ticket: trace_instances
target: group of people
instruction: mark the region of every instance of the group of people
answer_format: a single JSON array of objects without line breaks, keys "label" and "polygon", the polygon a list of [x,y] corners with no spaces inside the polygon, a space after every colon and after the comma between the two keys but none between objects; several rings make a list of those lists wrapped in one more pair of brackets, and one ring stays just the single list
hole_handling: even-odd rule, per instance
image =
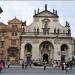
[{"label": "group of people", "polygon": [[66,71],[66,73],[69,73],[69,69],[72,69],[72,65],[73,65],[72,61],[64,62],[60,62],[60,63],[56,61],[55,60],[52,64],[53,68],[58,68]]},{"label": "group of people", "polygon": [[22,65],[22,69],[27,68],[29,66],[31,69],[32,62],[31,60],[28,64],[26,61],[26,64],[23,60]]},{"label": "group of people", "polygon": [[68,62],[64,62],[60,64],[62,65],[60,65],[63,71],[64,70],[65,70],[67,74],[68,72],[69,74],[69,69],[73,69],[72,68],[73,63],[70,61]]},{"label": "group of people", "polygon": [[[67,62],[63,62],[53,61],[52,63],[52,67],[55,68],[53,69],[58,68],[66,71],[66,73],[69,73],[69,69],[72,69],[72,65],[73,65],[72,61]],[[30,69],[31,67],[33,62],[32,61],[28,62],[25,63],[23,60],[22,65],[22,69],[27,68],[29,66]],[[5,67],[6,63],[2,60],[0,60],[0,73],[1,73],[3,68]],[[47,65],[47,61],[45,59],[43,62],[44,70],[46,70]],[[10,61],[7,62],[7,66],[9,69],[10,65]]]},{"label": "group of people", "polygon": [[[1,60],[0,61],[0,72],[1,74],[3,67],[4,69],[6,64],[5,61]],[[10,62],[8,60],[7,65],[9,69],[10,66]]]}]

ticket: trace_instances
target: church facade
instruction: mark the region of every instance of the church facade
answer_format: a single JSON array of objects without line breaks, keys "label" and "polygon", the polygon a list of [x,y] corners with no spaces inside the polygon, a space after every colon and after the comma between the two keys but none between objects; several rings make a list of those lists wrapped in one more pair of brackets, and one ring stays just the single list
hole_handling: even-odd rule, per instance
[{"label": "church facade", "polygon": [[72,60],[72,40],[70,26],[68,22],[66,22],[65,26],[62,26],[59,21],[59,17],[56,10],[53,9],[53,12],[48,11],[47,9],[47,5],[45,5],[45,10],[40,12],[39,13],[39,8],[36,14],[36,10],[34,11],[35,13],[33,17],[33,21],[29,26],[23,25],[22,24],[23,31],[21,35],[21,50],[20,59],[26,61],[35,60],[42,61],[46,60],[48,64],[49,63],[52,61],[57,60],[62,61],[60,62]]},{"label": "church facade", "polygon": [[8,61],[10,61],[12,63],[20,63],[20,61],[23,61],[28,62],[32,60],[42,62],[45,60],[48,62],[46,63],[51,63],[52,61],[57,60],[62,62],[72,60],[72,54],[73,48],[72,44],[73,40],[71,36],[71,32],[69,22],[68,24],[67,20],[64,26],[61,25],[59,21],[59,17],[56,10],[53,9],[53,12],[51,12],[47,9],[47,5],[45,5],[45,9],[44,10],[40,12],[40,10],[38,9],[36,14],[36,9],[34,12],[33,18],[33,22],[28,26],[27,27],[26,22],[27,21],[23,22],[15,17],[14,19],[8,21],[8,25],[6,25],[2,23],[0,23],[0,61],[1,59],[7,62]]}]

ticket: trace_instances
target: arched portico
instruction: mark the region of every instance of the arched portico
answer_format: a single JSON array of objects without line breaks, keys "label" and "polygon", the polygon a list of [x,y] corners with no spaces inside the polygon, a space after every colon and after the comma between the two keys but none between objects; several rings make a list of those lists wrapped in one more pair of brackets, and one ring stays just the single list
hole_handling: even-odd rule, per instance
[{"label": "arched portico", "polygon": [[46,63],[50,62],[48,60],[49,57],[48,54],[44,53],[46,54],[43,54],[43,62],[44,60],[48,62]]},{"label": "arched portico", "polygon": [[28,44],[25,44],[24,51],[24,58],[27,63],[31,63],[30,62],[32,58],[32,45],[30,43],[26,43]]},{"label": "arched portico", "polygon": [[41,61],[42,61],[46,60],[48,64],[53,58],[54,56],[53,50],[54,52],[54,48],[52,43],[48,41],[43,41],[40,45],[39,47],[41,58],[40,57]]},{"label": "arched portico", "polygon": [[63,44],[62,46],[61,44],[61,62],[64,62],[68,60],[68,45],[67,44]]}]

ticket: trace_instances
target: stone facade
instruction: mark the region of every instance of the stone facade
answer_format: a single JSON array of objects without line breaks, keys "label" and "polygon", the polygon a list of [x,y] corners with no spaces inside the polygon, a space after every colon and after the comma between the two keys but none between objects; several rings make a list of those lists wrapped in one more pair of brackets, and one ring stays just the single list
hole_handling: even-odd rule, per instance
[{"label": "stone facade", "polygon": [[0,22],[0,59],[2,59],[6,60],[6,54],[5,56],[6,51],[6,47],[7,35],[6,31],[7,25],[3,24],[5,23]]},{"label": "stone facade", "polygon": [[68,22],[67,21],[65,26],[62,26],[59,21],[59,16],[57,15],[57,11],[53,10],[53,12],[48,11],[47,9],[47,5],[45,5],[45,10],[41,12],[40,13],[38,8],[37,14],[35,9],[35,13],[33,17],[33,22],[28,26],[22,26],[24,30],[24,32],[22,32],[21,37],[22,38],[21,41],[21,54],[20,58],[25,61],[28,61],[32,59],[33,60],[43,61],[46,60],[49,64],[51,61],[58,60],[63,61],[67,61],[72,60],[72,40],[70,26]]},{"label": "stone facade", "polygon": [[[67,61],[72,60],[72,45],[73,39],[72,41],[70,26],[68,22],[66,22],[65,26],[62,26],[59,21],[59,17],[56,10],[53,9],[53,12],[48,11],[47,9],[47,5],[45,5],[45,10],[40,12],[39,13],[39,8],[36,14],[36,9],[35,12],[33,16],[33,22],[28,26],[27,27],[26,22],[27,21],[23,22],[22,21],[17,19],[16,17],[13,19],[9,21],[8,22],[8,26],[7,24],[4,30],[6,35],[2,35],[6,38],[4,38],[5,44],[6,45],[2,48],[4,49],[3,53],[4,57],[0,59],[2,59],[6,61],[8,61],[8,60],[12,63],[20,63],[21,60],[27,62],[25,61],[29,62],[30,60],[34,60],[38,61],[36,60],[43,62],[45,59],[47,62],[48,63],[52,62],[50,61],[58,60],[64,62],[62,61]],[[2,49],[0,47],[0,54]],[[1,28],[1,24],[0,26]]]},{"label": "stone facade", "polygon": [[[17,19],[16,20],[16,16],[15,18],[9,21],[8,24],[9,25],[2,25],[6,27],[3,29],[3,28],[0,24],[1,29],[0,27],[0,30],[4,30],[1,32],[0,33],[4,34],[4,35],[0,37],[5,39],[0,39],[2,42],[3,40],[3,47],[2,48],[4,49],[3,54],[3,56],[1,56],[1,60],[3,60],[7,62],[8,61],[10,61],[12,63],[19,63],[20,56],[19,58],[20,54],[20,49],[21,43],[20,45],[21,39],[20,38],[21,32],[22,28],[21,30],[22,23],[23,22]],[[2,50],[1,48],[0,51]],[[2,24],[3,24],[3,23],[2,22]]]}]

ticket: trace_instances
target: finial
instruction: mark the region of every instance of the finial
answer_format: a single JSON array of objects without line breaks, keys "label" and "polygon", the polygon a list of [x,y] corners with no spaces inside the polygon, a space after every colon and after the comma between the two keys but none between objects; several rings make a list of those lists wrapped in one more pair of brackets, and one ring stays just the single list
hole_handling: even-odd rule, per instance
[{"label": "finial", "polygon": [[56,11],[56,16],[57,14],[57,9]]},{"label": "finial", "polygon": [[37,13],[38,15],[39,13],[39,7]]},{"label": "finial", "polygon": [[1,7],[0,6],[0,15],[3,11]]},{"label": "finial", "polygon": [[53,12],[54,14],[54,10],[53,8]]},{"label": "finial", "polygon": [[34,15],[36,15],[36,10],[34,10]]},{"label": "finial", "polygon": [[24,22],[26,26],[26,19]]},{"label": "finial", "polygon": [[47,4],[45,4],[45,10],[47,10]]},{"label": "finial", "polygon": [[70,27],[69,22],[66,21],[66,27]]},{"label": "finial", "polygon": [[16,15],[15,18],[16,20]]}]

